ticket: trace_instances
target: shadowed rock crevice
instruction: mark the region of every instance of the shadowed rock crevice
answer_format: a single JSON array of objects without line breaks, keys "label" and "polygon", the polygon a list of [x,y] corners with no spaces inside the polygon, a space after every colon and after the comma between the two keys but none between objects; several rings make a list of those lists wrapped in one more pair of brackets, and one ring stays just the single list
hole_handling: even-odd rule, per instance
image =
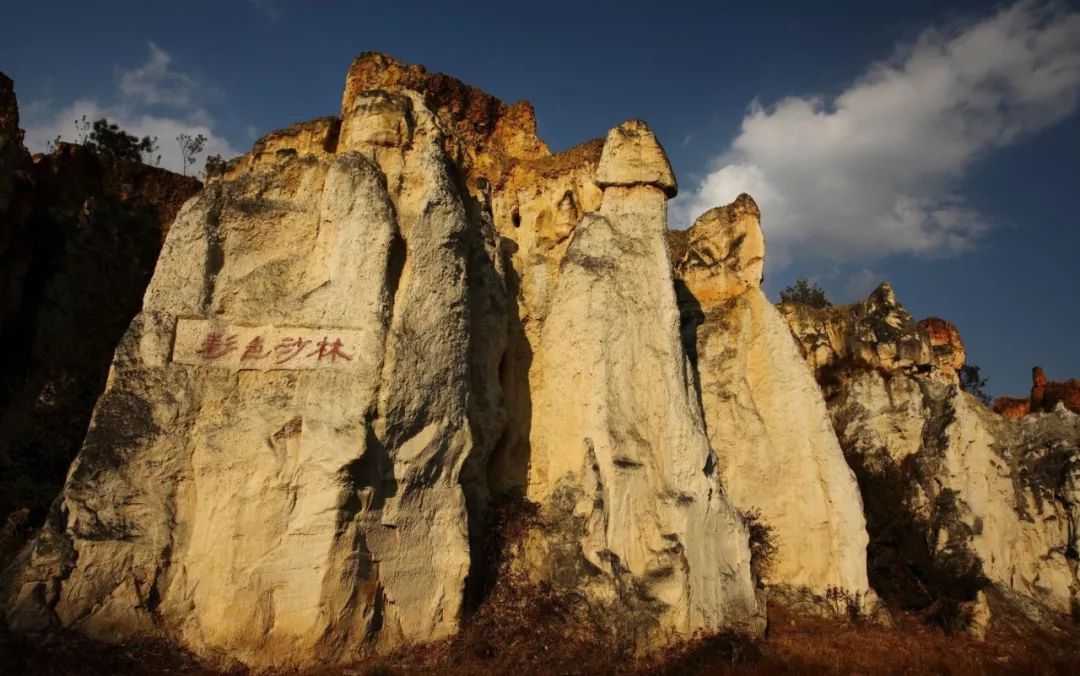
[{"label": "shadowed rock crevice", "polygon": [[964,365],[964,348],[956,327],[936,317],[915,324],[885,284],[863,302],[823,311],[796,305],[780,306],[827,395],[831,416],[848,461],[859,479],[870,536],[868,559],[871,584],[892,606],[918,612],[928,621],[952,630],[967,630],[982,636],[993,617],[986,600],[992,593],[1012,598],[1019,606],[1057,613],[1070,612],[1076,597],[1075,537],[1073,459],[1080,436],[1080,417],[1064,410],[1012,421],[998,416],[960,387],[959,371]]},{"label": "shadowed rock crevice", "polygon": [[[643,121],[627,121],[600,138],[553,155],[538,137],[531,105],[508,104],[444,75],[367,53],[348,69],[340,114],[273,131],[217,172],[172,222],[139,311],[118,344],[81,449],[46,525],[3,580],[0,609],[13,632],[63,629],[120,643],[161,635],[227,667],[333,670],[364,660],[464,645],[491,651],[493,636],[543,642],[554,652],[589,647],[621,663],[703,636],[764,634],[766,598],[849,620],[876,613],[879,597],[948,628],[983,627],[994,600],[1056,616],[1077,606],[1077,417],[1061,409],[1010,423],[976,402],[958,387],[964,352],[957,328],[938,318],[916,324],[884,284],[863,303],[821,311],[771,305],[760,290],[765,252],[760,210],[748,194],[705,212],[688,232],[668,232],[666,210],[678,187],[662,145]],[[116,251],[153,261],[160,232],[128,200],[154,193],[159,176],[78,204],[88,223],[126,223],[133,232],[104,231],[17,259],[0,283],[29,279],[34,323],[52,317],[51,293],[71,281],[115,273]],[[26,176],[11,174],[21,155],[0,142],[0,211],[12,209]],[[82,247],[97,254],[53,274]],[[0,233],[18,255],[26,232]],[[81,187],[54,176],[56,189],[86,196]],[[43,232],[66,232],[66,221],[43,221]],[[15,137],[0,107],[0,140]],[[17,315],[0,306],[0,335]],[[555,659],[559,672],[586,668]]]}]

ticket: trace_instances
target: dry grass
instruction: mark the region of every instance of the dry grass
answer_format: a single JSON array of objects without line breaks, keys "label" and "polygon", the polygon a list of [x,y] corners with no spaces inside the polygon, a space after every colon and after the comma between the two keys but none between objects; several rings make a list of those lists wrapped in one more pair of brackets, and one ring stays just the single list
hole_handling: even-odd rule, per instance
[{"label": "dry grass", "polygon": [[127,674],[146,675],[218,676],[221,672],[201,663],[195,656],[171,643],[151,640],[135,641],[120,645],[107,644],[76,635],[66,633],[35,636],[0,634],[0,675],[41,676],[98,676]]},{"label": "dry grass", "polygon": [[[721,636],[691,641],[645,658],[631,659],[586,618],[585,624],[558,600],[517,597],[497,600],[498,611],[481,609],[459,637],[348,667],[308,671],[307,676],[338,674],[377,676],[421,674],[643,674],[659,676],[669,674],[1080,674],[1080,630],[1061,619],[1036,625],[1000,599],[995,608],[998,624],[983,641],[960,635],[948,635],[913,616],[900,616],[893,627],[801,615],[776,604],[770,611],[768,636],[756,642],[736,636]],[[0,673],[37,675],[156,674],[210,675],[218,673],[182,650],[164,643],[140,642],[114,647],[67,634],[45,638],[0,637]]]},{"label": "dry grass", "polygon": [[[1080,666],[1080,644],[1072,637],[1072,646],[1047,632],[1037,631],[1029,623],[1023,634],[1002,630],[993,630],[983,641],[964,635],[949,635],[911,615],[898,615],[895,627],[887,627],[855,623],[840,619],[799,616],[780,606],[770,611],[770,628],[768,637],[761,643],[762,659],[756,666],[759,673],[866,674],[982,674],[1017,673],[1074,674]],[[726,673],[722,670],[706,670],[699,673]]]},{"label": "dry grass", "polygon": [[[1037,622],[1028,617],[1038,611],[993,591],[988,597],[994,622],[984,642],[928,624],[926,613],[894,613],[894,626],[873,625],[855,616],[820,617],[801,614],[775,601],[770,603],[768,635],[755,641],[733,634],[694,639],[650,655],[634,655],[633,638],[622,624],[571,593],[532,583],[512,566],[509,557],[530,528],[543,527],[534,505],[511,500],[495,508],[484,543],[474,606],[456,637],[399,651],[391,655],[359,661],[349,666],[309,670],[305,676],[352,674],[359,676],[426,674],[643,674],[659,676],[669,674],[998,674],[1003,673],[1080,674],[1080,626],[1063,616],[1042,615]],[[34,638],[0,635],[0,674],[219,674],[183,650],[163,642],[137,642],[114,647],[67,634]]]}]

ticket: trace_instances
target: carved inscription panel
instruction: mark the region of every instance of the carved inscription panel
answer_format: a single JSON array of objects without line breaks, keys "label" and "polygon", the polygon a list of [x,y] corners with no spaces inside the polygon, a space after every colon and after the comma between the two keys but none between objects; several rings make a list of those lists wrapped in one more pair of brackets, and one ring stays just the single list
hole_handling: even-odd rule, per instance
[{"label": "carved inscription panel", "polygon": [[367,359],[360,352],[365,332],[353,329],[266,326],[254,327],[229,325],[218,321],[195,319],[180,319],[177,324],[172,360],[177,363],[224,368],[234,370],[303,370],[330,369],[356,371],[362,368]]}]

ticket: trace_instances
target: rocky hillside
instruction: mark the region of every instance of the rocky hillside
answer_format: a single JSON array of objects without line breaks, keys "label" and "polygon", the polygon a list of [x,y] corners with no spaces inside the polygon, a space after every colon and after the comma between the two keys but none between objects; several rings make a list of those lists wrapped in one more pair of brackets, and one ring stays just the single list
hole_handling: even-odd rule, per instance
[{"label": "rocky hillside", "polygon": [[[0,519],[8,535],[14,535],[24,523],[40,523],[63,482],[69,466],[82,443],[94,404],[102,390],[114,349],[140,305],[168,226],[181,205],[201,187],[198,181],[152,167],[96,154],[80,146],[61,144],[53,153],[31,157],[23,146],[12,80],[0,74],[0,349]],[[7,559],[3,550],[11,542],[0,542],[0,562]]]},{"label": "rocky hillside", "polygon": [[[108,643],[160,638],[183,645],[211,665],[292,668],[350,664],[469,636],[487,646],[515,625],[574,657],[662,655],[696,636],[762,637],[777,609],[888,624],[913,618],[976,637],[1015,617],[1052,636],[1077,605],[1076,462],[1080,417],[1065,410],[1006,421],[960,390],[957,371],[965,359],[958,331],[942,319],[915,324],[886,284],[860,304],[823,310],[770,304],[759,288],[766,252],[759,208],[748,195],[703,213],[688,231],[667,230],[667,203],[678,187],[662,146],[644,122],[628,120],[601,138],[554,155],[538,137],[531,106],[505,103],[448,77],[377,54],[364,54],[349,68],[340,114],[272,132],[225,168],[176,212],[142,302],[118,346],[79,453],[40,533],[7,571],[0,600],[8,629],[25,635],[66,629]],[[150,200],[183,193],[136,182],[127,195]],[[125,245],[97,234],[89,240],[113,250],[98,265],[119,265]],[[553,670],[596,669],[592,661]],[[101,381],[72,376],[91,390]],[[65,147],[51,162],[80,153]],[[29,429],[45,427],[20,413]]]},{"label": "rocky hillside", "polygon": [[885,283],[865,301],[850,306],[820,310],[796,305],[781,306],[823,390],[840,444],[860,483],[870,540],[866,558],[871,586],[893,607],[915,611],[947,627],[983,632],[992,615],[988,598],[1044,608],[1063,614],[1077,612],[1077,494],[1080,462],[1080,417],[1064,408],[1014,421],[998,416],[959,387],[958,368],[963,365],[964,348],[956,329],[939,318],[915,323]]}]

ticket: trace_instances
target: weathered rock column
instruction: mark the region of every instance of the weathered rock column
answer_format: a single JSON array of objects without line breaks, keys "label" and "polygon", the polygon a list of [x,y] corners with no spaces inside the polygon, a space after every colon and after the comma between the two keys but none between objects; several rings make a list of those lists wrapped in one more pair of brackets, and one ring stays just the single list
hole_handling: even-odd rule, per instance
[{"label": "weathered rock column", "polygon": [[719,460],[719,471],[733,504],[771,528],[771,539],[776,551],[762,573],[769,585],[780,591],[823,597],[830,587],[846,590],[852,597],[865,598],[869,592],[866,569],[867,536],[858,487],[841,451],[819,388],[784,320],[760,290],[765,250],[758,207],[745,193],[730,205],[715,208],[700,216],[688,232],[677,235],[682,242],[675,254],[687,338],[696,361],[708,435]]},{"label": "weathered rock column", "polygon": [[[506,310],[487,232],[465,212],[465,196],[444,146],[444,130],[416,92],[359,91],[346,98],[342,120],[322,119],[267,136],[182,210],[170,232],[142,308],[117,350],[108,385],[52,518],[16,577],[6,604],[8,623],[18,631],[64,626],[111,641],[164,629],[204,656],[225,656],[251,665],[282,667],[351,660],[365,652],[446,637],[457,630],[470,563],[469,518],[463,469],[475,458],[483,461],[502,426],[494,368],[505,340],[499,312]],[[469,313],[482,306],[482,321]]]},{"label": "weathered rock column", "polygon": [[[762,608],[751,576],[747,530],[721,488],[679,334],[679,315],[665,243],[667,198],[677,189],[664,152],[645,124],[633,120],[609,132],[595,178],[604,191],[600,212],[587,214],[577,226],[560,267],[540,342],[533,394],[532,457],[528,495],[563,524],[563,533],[573,533],[568,546],[587,562],[575,583],[598,603],[610,605],[613,618],[634,616],[632,629],[644,637],[743,626],[760,629]],[[532,557],[539,566],[562,557],[550,555],[551,544]]]}]

